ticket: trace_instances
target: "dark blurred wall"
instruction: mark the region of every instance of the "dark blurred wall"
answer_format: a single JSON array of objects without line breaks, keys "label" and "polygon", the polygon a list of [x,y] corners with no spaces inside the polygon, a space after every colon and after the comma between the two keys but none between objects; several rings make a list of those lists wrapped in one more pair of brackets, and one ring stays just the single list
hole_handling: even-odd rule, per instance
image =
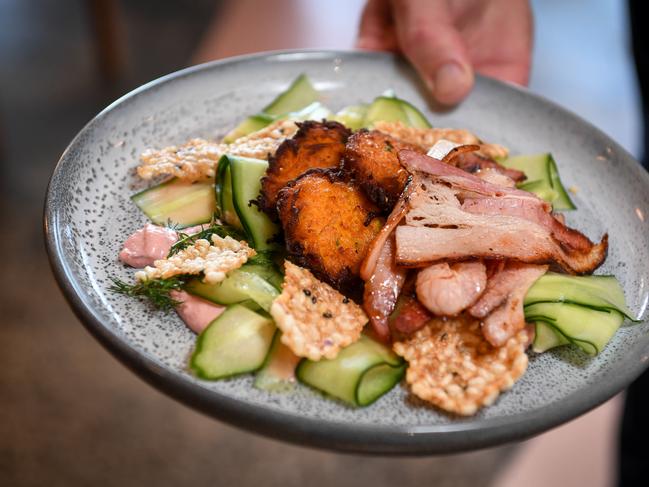
[{"label": "dark blurred wall", "polygon": [[[143,83],[187,65],[202,35],[222,3],[217,0],[0,0],[0,207],[19,205],[23,209],[29,208],[38,220],[47,179],[60,154],[74,134],[95,114],[114,99]],[[113,60],[104,58],[107,47]]]}]

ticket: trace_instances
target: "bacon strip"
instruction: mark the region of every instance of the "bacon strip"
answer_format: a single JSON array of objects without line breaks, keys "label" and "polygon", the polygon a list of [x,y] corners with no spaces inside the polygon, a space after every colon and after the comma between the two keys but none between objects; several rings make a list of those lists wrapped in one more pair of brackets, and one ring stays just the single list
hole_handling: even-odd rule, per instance
[{"label": "bacon strip", "polygon": [[390,336],[390,330],[388,324],[388,319],[396,304],[399,295],[405,281],[407,270],[396,266],[395,261],[395,249],[394,236],[390,233],[379,255],[374,269],[369,279],[365,282],[363,302],[363,307],[378,338],[387,342]]},{"label": "bacon strip", "polygon": [[397,332],[405,335],[409,335],[424,327],[433,317],[433,316],[419,301],[416,297],[412,296],[408,293],[404,292],[399,298],[396,308],[395,315],[391,322],[391,327]]},{"label": "bacon strip", "polygon": [[400,162],[411,172],[421,172],[429,174],[436,178],[452,185],[459,189],[485,196],[510,197],[524,198],[537,200],[549,210],[551,210],[551,205],[533,194],[525,191],[514,188],[508,188],[490,183],[478,177],[463,170],[445,163],[441,161],[424,155],[414,151],[403,150],[398,153]]},{"label": "bacon strip", "polygon": [[379,257],[389,237],[397,226],[405,216],[409,209],[408,201],[412,192],[412,187],[409,183],[404,190],[387,220],[385,225],[381,229],[378,235],[374,238],[366,255],[361,265],[360,272],[360,277],[365,281],[369,280],[376,267]]},{"label": "bacon strip", "polygon": [[474,153],[465,153],[458,156],[454,161],[453,165],[469,173],[475,173],[486,170],[494,170],[510,178],[516,182],[523,182],[526,178],[525,173],[521,171],[505,167],[495,161],[480,156]]},{"label": "bacon strip", "polygon": [[[417,191],[410,198],[410,210],[406,216],[406,224],[396,229],[397,263],[401,265],[419,267],[441,260],[464,260],[478,257],[512,259],[530,263],[555,263],[567,272],[576,274],[593,272],[603,261],[607,251],[607,235],[597,245],[579,232],[569,228],[551,214],[549,204],[528,192],[495,185],[429,157],[410,151],[400,151],[399,156],[405,166],[415,173],[412,185]],[[431,175],[421,175],[419,169]]]},{"label": "bacon strip", "polygon": [[508,262],[502,270],[498,272],[488,280],[486,290],[474,305],[468,309],[469,314],[482,320],[482,332],[488,342],[497,347],[501,346],[519,331],[525,327],[523,304],[524,298],[527,292],[537,279],[547,272],[547,266],[532,265],[513,262]]}]

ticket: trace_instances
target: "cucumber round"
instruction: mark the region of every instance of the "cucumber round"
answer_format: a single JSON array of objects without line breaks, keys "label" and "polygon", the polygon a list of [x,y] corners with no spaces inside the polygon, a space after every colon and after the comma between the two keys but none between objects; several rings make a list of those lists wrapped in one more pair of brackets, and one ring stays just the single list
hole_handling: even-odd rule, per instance
[{"label": "cucumber round", "polygon": [[291,112],[295,112],[319,100],[319,92],[314,88],[309,79],[305,74],[301,74],[293,81],[289,88],[276,97],[273,101],[261,111],[265,114],[277,116]]},{"label": "cucumber round", "polygon": [[230,165],[230,161],[228,157],[224,155],[219,159],[217,170],[217,182],[215,186],[215,192],[221,219],[227,224],[232,226],[237,229],[243,230],[243,227],[234,207],[232,192],[232,183]]},{"label": "cucumber round", "polygon": [[527,322],[543,322],[549,324],[564,336],[567,340],[576,345],[589,355],[595,355],[600,353],[620,326],[624,319],[623,315],[615,311],[600,311],[576,305],[565,303],[537,303],[525,307],[525,318]]},{"label": "cucumber round", "polygon": [[405,372],[406,365],[403,360],[383,345],[363,335],[358,341],[340,351],[335,359],[331,360],[325,359],[315,362],[307,359],[301,361],[296,371],[296,375],[300,381],[325,393],[341,400],[353,406],[367,406],[394,387],[401,379]]},{"label": "cucumber round", "polygon": [[376,98],[369,107],[366,114],[364,124],[366,126],[372,126],[376,121],[395,122],[400,122],[407,126],[418,128],[430,128],[431,125],[423,114],[419,110],[409,103],[396,97],[388,97],[382,96]]},{"label": "cucumber round", "polygon": [[239,219],[253,247],[258,251],[269,251],[278,249],[280,246],[277,241],[280,230],[279,226],[270,220],[268,216],[260,210],[255,203],[261,189],[261,178],[265,175],[268,163],[262,160],[236,156],[226,155],[229,161],[229,168],[231,176],[232,194],[233,205]]},{"label": "cucumber round", "polygon": [[626,305],[622,288],[614,276],[572,276],[549,272],[537,280],[528,291],[524,300],[525,307],[535,303],[552,302],[564,302],[572,304],[576,304],[593,309],[605,311],[611,310],[616,311],[635,321],[634,317]]},{"label": "cucumber round", "polygon": [[245,266],[229,272],[224,280],[215,284],[204,283],[199,279],[194,279],[186,284],[185,289],[189,293],[200,297],[221,305],[229,305],[251,300],[258,304],[264,311],[269,311],[273,301],[279,294],[278,289],[265,279],[253,270],[244,268]]},{"label": "cucumber round", "polygon": [[146,216],[154,223],[161,225],[172,224],[179,229],[191,226],[210,222],[217,209],[213,180],[193,183],[174,179],[149,188],[134,195],[130,198]]},{"label": "cucumber round", "polygon": [[190,367],[198,377],[211,380],[220,379],[257,370],[262,365],[270,347],[275,330],[275,326],[272,319],[264,317],[241,305],[234,305],[229,307],[202,332],[197,341],[196,348],[190,360]]}]

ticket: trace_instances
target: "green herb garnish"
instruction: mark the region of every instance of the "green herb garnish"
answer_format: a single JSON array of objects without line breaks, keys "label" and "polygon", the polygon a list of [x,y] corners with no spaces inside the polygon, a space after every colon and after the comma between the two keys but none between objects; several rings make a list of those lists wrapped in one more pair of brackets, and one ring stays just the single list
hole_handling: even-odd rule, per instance
[{"label": "green herb garnish", "polygon": [[155,307],[164,310],[170,310],[183,303],[172,298],[170,292],[174,290],[181,291],[185,283],[185,279],[181,276],[175,276],[167,279],[155,279],[144,281],[140,281],[134,284],[127,283],[117,278],[111,278],[113,285],[108,289],[112,292],[132,297],[145,298],[149,300]]},{"label": "green herb garnish", "polygon": [[178,241],[171,247],[167,258],[186,248],[193,245],[198,239],[206,239],[211,243],[211,235],[217,235],[222,238],[229,236],[237,240],[245,240],[245,238],[239,231],[232,227],[225,225],[213,223],[210,226],[195,234],[189,235],[182,232],[178,232]]}]

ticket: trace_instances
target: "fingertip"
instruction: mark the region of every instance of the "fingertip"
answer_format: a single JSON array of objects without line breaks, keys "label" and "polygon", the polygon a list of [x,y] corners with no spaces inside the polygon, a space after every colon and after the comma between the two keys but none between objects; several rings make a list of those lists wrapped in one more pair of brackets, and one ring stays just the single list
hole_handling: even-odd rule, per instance
[{"label": "fingertip", "polygon": [[474,84],[474,74],[471,66],[454,61],[443,63],[431,77],[427,78],[427,84],[434,98],[440,103],[444,105],[455,105],[461,102],[470,92]]}]

